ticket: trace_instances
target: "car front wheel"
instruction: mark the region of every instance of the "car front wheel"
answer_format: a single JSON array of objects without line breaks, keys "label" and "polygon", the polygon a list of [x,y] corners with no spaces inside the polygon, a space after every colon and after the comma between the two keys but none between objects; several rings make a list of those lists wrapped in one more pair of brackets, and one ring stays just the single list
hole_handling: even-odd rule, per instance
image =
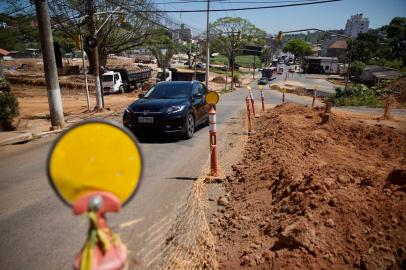
[{"label": "car front wheel", "polygon": [[188,139],[192,138],[195,130],[195,123],[194,116],[190,113],[189,113],[186,118],[185,127],[184,139]]}]

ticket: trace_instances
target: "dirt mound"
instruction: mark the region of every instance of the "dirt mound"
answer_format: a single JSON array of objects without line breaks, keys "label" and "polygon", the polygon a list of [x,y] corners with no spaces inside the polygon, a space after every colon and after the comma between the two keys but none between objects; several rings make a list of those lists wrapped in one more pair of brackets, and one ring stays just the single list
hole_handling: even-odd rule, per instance
[{"label": "dirt mound", "polygon": [[225,78],[221,76],[219,76],[215,77],[212,81],[212,82],[219,83],[225,83],[226,82]]},{"label": "dirt mound", "polygon": [[233,166],[234,174],[227,177],[225,183],[227,193],[213,218],[211,228],[217,239],[216,249],[221,269],[253,268],[258,269],[346,269],[352,268],[371,269],[406,269],[406,192],[402,176],[406,167],[406,132],[385,126],[364,124],[331,114],[329,123],[322,125],[318,110],[291,104],[283,104],[261,116],[255,123],[256,134],[248,141],[242,161]]}]

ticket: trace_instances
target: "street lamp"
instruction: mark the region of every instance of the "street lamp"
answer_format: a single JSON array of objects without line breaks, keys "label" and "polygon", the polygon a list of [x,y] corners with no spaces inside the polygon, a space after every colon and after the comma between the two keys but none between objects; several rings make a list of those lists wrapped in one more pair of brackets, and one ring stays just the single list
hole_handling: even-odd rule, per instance
[{"label": "street lamp", "polygon": [[345,82],[345,93],[347,90],[348,82],[350,74],[349,72],[351,65],[352,58],[353,44],[353,38],[349,36],[332,32],[315,28],[306,28],[308,29],[303,29],[287,31],[280,31],[279,34],[280,35],[288,33],[302,32],[307,31],[317,31],[327,33],[331,35],[333,35],[349,39],[350,41],[350,53],[349,62],[347,70],[347,74]]}]

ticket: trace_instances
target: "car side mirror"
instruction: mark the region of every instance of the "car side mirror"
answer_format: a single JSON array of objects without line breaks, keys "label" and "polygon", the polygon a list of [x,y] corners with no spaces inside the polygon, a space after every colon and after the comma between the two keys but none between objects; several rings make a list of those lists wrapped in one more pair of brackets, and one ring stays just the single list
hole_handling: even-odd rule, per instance
[{"label": "car side mirror", "polygon": [[138,96],[140,98],[142,98],[146,95],[144,93],[140,93]]}]

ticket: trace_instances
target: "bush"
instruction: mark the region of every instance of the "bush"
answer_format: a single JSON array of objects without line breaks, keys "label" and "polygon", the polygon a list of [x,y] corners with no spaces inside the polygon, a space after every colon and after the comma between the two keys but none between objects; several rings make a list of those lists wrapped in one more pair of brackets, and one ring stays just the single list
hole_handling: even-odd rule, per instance
[{"label": "bush", "polygon": [[360,84],[355,84],[354,86],[347,88],[347,91],[344,91],[341,87],[336,88],[336,94],[327,98],[331,101],[337,106],[358,106],[379,107],[383,107],[384,103],[379,94],[374,90],[364,85]]},{"label": "bush", "polygon": [[0,92],[0,126],[2,126],[4,130],[10,130],[14,127],[12,127],[12,122],[13,118],[19,115],[19,113],[17,97],[10,93],[2,92]]},{"label": "bush", "polygon": [[0,92],[10,92],[10,84],[7,80],[3,79],[0,79]]}]

